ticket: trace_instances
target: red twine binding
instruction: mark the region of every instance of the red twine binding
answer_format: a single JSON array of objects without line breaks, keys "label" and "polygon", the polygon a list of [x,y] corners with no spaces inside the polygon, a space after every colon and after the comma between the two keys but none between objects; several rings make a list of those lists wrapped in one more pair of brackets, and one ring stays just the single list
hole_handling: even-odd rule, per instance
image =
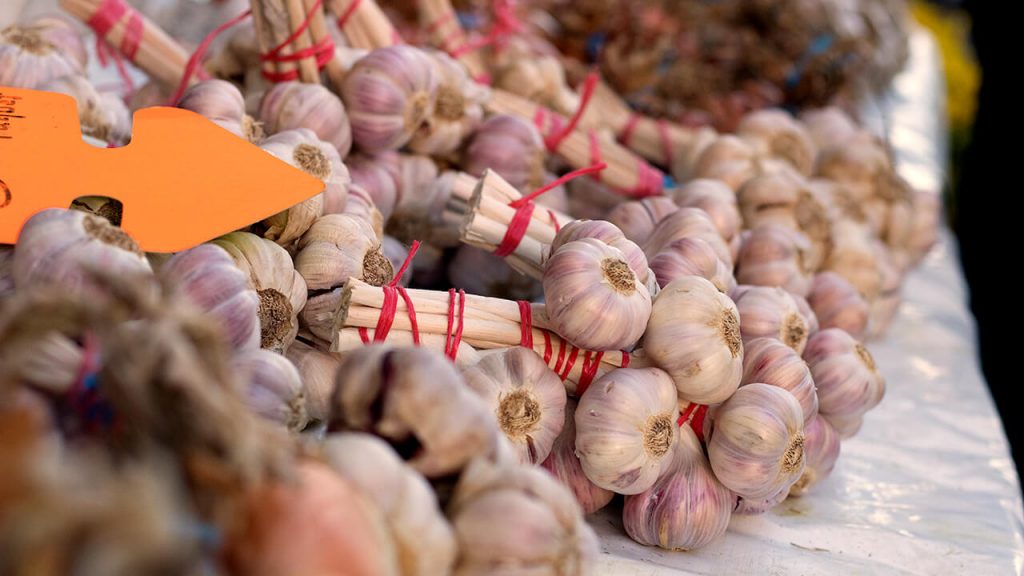
[{"label": "red twine binding", "polygon": [[555,130],[544,138],[545,147],[550,151],[555,151],[558,147],[576,128],[592,96],[597,84],[599,78],[596,72],[592,72],[588,74],[581,91],[581,101],[579,107],[566,126],[560,130]]},{"label": "red twine binding", "polygon": [[529,302],[520,300],[517,303],[519,307],[521,326],[521,339],[520,346],[533,350],[532,315],[532,309]]},{"label": "red twine binding", "polygon": [[[464,324],[465,298],[465,291],[461,289],[457,291],[453,288],[449,290],[449,294],[448,325],[445,346],[445,354],[454,362],[456,359],[463,332]],[[456,316],[456,296],[458,296],[458,327],[453,330]]]},{"label": "red twine binding", "polygon": [[362,0],[353,0],[339,17],[336,22],[338,29],[343,31],[345,26],[356,11],[361,3]]},{"label": "red twine binding", "polygon": [[[122,0],[104,0],[85,23],[97,34],[97,55],[102,66],[107,66],[108,57],[114,60],[119,75],[129,94],[134,91],[134,84],[121,56],[127,57],[130,61],[134,61],[140,46],[145,26],[144,20],[140,13],[129,6]],[[123,19],[128,14],[128,20],[125,25],[124,35],[118,48],[119,52],[111,52],[105,36]]]},{"label": "red twine binding", "polygon": [[690,402],[681,414],[677,421],[677,425],[680,427],[687,423],[693,429],[699,440],[704,441],[704,435],[703,430],[706,413],[708,409],[708,405],[704,405]]},{"label": "red twine binding", "polygon": [[658,119],[656,122],[656,126],[661,144],[662,151],[665,155],[664,160],[664,167],[671,170],[674,156],[672,143],[669,129],[669,125],[664,119]]},{"label": "red twine binding", "polygon": [[185,72],[181,80],[170,101],[170,105],[177,105],[188,86],[192,78],[198,71],[202,77],[206,75],[204,70],[201,67],[201,62],[212,43],[218,36],[228,29],[242,22],[251,15],[251,10],[246,10],[241,14],[219,26],[206,36],[187,61]]},{"label": "red twine binding", "polygon": [[640,116],[635,113],[631,113],[626,124],[622,129],[619,135],[619,142],[625,146],[629,147],[629,143],[634,133],[635,129],[639,122]]},{"label": "red twine binding", "polygon": [[[397,312],[397,297],[401,296],[406,306],[414,345],[420,345],[420,337],[416,315],[412,299],[404,288],[398,285],[411,263],[420,246],[420,241],[414,241],[405,260],[391,281],[382,288],[384,298],[372,342],[379,343],[385,341],[392,327]],[[366,327],[360,327],[358,331],[364,344],[371,343]]]},{"label": "red twine binding", "polygon": [[[283,54],[285,49],[308,29],[316,12],[322,6],[322,0],[316,0],[303,21],[285,40],[264,54],[260,56],[261,62],[282,63],[296,62],[311,57],[315,58],[317,68],[321,69],[334,58],[334,44],[330,36],[325,36],[322,40],[311,47],[299,50],[291,54]],[[299,78],[299,70],[295,69],[283,72],[272,72],[265,69],[261,72],[265,79],[274,83],[291,81]]]},{"label": "red twine binding", "polygon": [[582,396],[589,387],[595,377],[602,358],[605,353],[602,351],[592,354],[589,350],[585,355],[580,378],[576,390],[576,396]]},{"label": "red twine binding", "polygon": [[623,351],[622,354],[621,368],[628,368],[629,366],[631,357],[630,357],[629,353]]},{"label": "red twine binding", "polygon": [[570,345],[571,351],[569,356],[564,367],[563,372],[559,375],[561,380],[566,380],[577,359],[580,349],[575,346]]},{"label": "red twine binding", "polygon": [[551,343],[550,336],[547,331],[543,331],[545,349],[543,359],[545,364],[549,364],[551,357],[553,352]]}]

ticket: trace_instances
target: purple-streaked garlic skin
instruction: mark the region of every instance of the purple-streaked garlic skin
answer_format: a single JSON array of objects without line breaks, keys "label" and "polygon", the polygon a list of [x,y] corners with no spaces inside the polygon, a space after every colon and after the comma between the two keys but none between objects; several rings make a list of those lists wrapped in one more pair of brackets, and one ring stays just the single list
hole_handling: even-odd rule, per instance
[{"label": "purple-streaked garlic skin", "polygon": [[253,118],[246,114],[245,100],[239,89],[232,83],[218,79],[211,79],[202,81],[188,88],[177,102],[175,106],[200,114],[221,127],[242,138],[255,143],[261,142],[263,135],[262,127]]},{"label": "purple-streaked garlic skin", "polygon": [[733,260],[731,248],[721,236],[707,212],[698,208],[687,207],[679,209],[662,219],[656,226],[644,243],[642,247],[648,258],[652,258],[665,247],[679,238],[697,237],[708,243],[714,250],[719,259],[729,267],[733,267]]},{"label": "purple-streaked garlic skin", "polygon": [[443,52],[430,52],[428,55],[435,69],[436,89],[433,95],[433,107],[422,123],[416,130],[408,144],[409,149],[417,153],[440,157],[451,154],[457,150],[463,142],[481,123],[484,112],[483,105],[490,97],[489,89],[473,80],[464,66]]},{"label": "purple-streaked garlic skin", "polygon": [[639,245],[643,245],[650,236],[656,226],[660,221],[679,208],[671,198],[660,196],[656,196],[639,200],[624,202],[613,208],[607,215],[605,219],[619,228],[626,237]]},{"label": "purple-streaked garlic skin", "polygon": [[744,370],[741,385],[753,383],[764,383],[780,387],[790,392],[799,401],[804,417],[805,425],[818,414],[818,402],[815,384],[808,366],[798,353],[775,338],[757,338],[744,343]]},{"label": "purple-streaked garlic skin", "polygon": [[810,328],[794,296],[779,287],[765,286],[752,286],[740,285],[733,295],[740,317],[741,332],[744,342],[757,338],[766,337],[776,338],[794,350],[799,354],[803,352],[810,334]]},{"label": "purple-streaked garlic skin", "polygon": [[591,514],[605,507],[614,498],[614,492],[597,486],[586,477],[575,449],[576,435],[575,415],[578,404],[577,400],[568,398],[564,409],[565,421],[561,432],[555,441],[548,457],[541,465],[571,491],[585,514]]},{"label": "purple-streaked garlic skin", "polygon": [[825,271],[815,275],[807,300],[819,321],[821,329],[841,328],[855,338],[860,339],[864,337],[869,317],[869,306],[853,285],[837,273]]},{"label": "purple-streaked garlic skin", "polygon": [[802,233],[774,224],[767,224],[745,233],[736,262],[736,278],[739,283],[766,286],[777,286],[800,296],[806,296],[810,291],[814,269],[808,268],[806,255],[810,249],[810,243]]},{"label": "purple-streaked garlic skin", "polygon": [[301,340],[297,340],[286,350],[286,356],[295,366],[301,378],[306,402],[306,411],[310,421],[319,422],[325,422],[329,411],[330,396],[333,392],[336,373],[341,361],[339,355],[325,352],[314,347]]},{"label": "purple-streaked garlic skin", "polygon": [[642,493],[625,497],[623,512],[623,523],[628,536],[641,544],[658,546],[670,550],[693,550],[704,546],[725,534],[737,497],[716,479],[703,452],[702,446],[693,431],[684,426],[680,432],[680,440],[670,468],[654,485]]},{"label": "purple-streaked garlic skin", "polygon": [[0,31],[0,85],[29,89],[36,89],[54,79],[83,72],[82,54],[76,50],[70,53],[66,52],[61,48],[71,45],[65,41],[72,39],[65,29],[70,28],[68,24],[56,18],[48,18],[21,26],[11,26]]},{"label": "purple-streaked garlic skin", "polygon": [[777,493],[767,498],[755,500],[742,498],[738,498],[733,513],[740,515],[759,515],[767,512],[785,500],[790,494],[791,488],[788,487],[781,490]]},{"label": "purple-streaked garlic skin", "polygon": [[655,274],[659,286],[666,286],[677,278],[684,276],[699,276],[711,281],[720,292],[727,293],[737,284],[728,266],[719,259],[709,244],[698,237],[677,238],[651,259],[650,264],[651,271]]},{"label": "purple-streaked garlic skin", "polygon": [[789,490],[789,496],[802,496],[828,476],[832,472],[840,454],[841,437],[839,431],[823,416],[819,414],[805,424],[805,435],[804,452],[806,465],[803,474]]},{"label": "purple-streaked garlic skin", "polygon": [[688,182],[677,190],[673,195],[674,202],[680,207],[690,207],[702,209],[708,214],[722,238],[728,243],[734,262],[740,245],[739,234],[743,224],[737,203],[736,194],[725,184],[717,180],[697,179]]},{"label": "purple-streaked garlic skin", "polygon": [[494,115],[483,122],[471,138],[462,157],[462,167],[468,173],[480,178],[487,169],[493,170],[515,188],[524,191],[537,188],[543,183],[545,150],[542,138],[534,125],[516,116],[506,115]]},{"label": "purple-streaked garlic skin", "polygon": [[374,204],[380,212],[385,221],[389,219],[399,200],[399,192],[395,179],[385,164],[392,158],[397,162],[398,153],[391,151],[386,151],[376,155],[355,154],[348,158],[346,163],[353,183],[359,186],[368,193]]},{"label": "purple-streaked garlic skin", "polygon": [[192,303],[210,315],[218,325],[235,353],[260,348],[259,298],[256,292],[249,284],[248,278],[236,265],[228,253],[221,247],[211,244],[204,244],[176,254],[161,266],[158,275],[186,297]]},{"label": "purple-streaked garlic skin", "polygon": [[584,238],[592,238],[600,241],[621,251],[630,267],[637,276],[641,283],[648,285],[650,274],[647,257],[639,246],[630,240],[613,224],[604,220],[576,220],[565,225],[559,230],[550,246],[550,253],[554,254],[556,250],[566,243]]},{"label": "purple-streaked garlic skin", "polygon": [[810,339],[803,355],[810,368],[818,390],[819,412],[840,431],[843,438],[847,438],[861,426],[858,421],[869,410],[880,402],[885,392],[885,380],[879,372],[873,358],[865,346],[841,329],[831,328],[819,332]]},{"label": "purple-streaked garlic skin", "polygon": [[305,128],[312,130],[319,139],[333,145],[342,159],[349,155],[352,145],[352,134],[347,114],[341,100],[322,85],[297,82],[276,83],[263,97],[260,106],[259,117],[266,131],[270,134],[289,129]]},{"label": "purple-streaked garlic skin", "polygon": [[308,421],[305,404],[305,392],[300,374],[292,362],[280,354],[258,348],[236,354],[233,359],[233,367],[245,389],[245,399],[250,409],[261,417],[281,425],[292,431],[301,430]]}]

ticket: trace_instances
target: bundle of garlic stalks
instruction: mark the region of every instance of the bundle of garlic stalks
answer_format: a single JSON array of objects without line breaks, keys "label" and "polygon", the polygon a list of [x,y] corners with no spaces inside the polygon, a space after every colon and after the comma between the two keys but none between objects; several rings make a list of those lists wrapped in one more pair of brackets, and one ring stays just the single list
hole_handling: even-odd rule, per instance
[{"label": "bundle of garlic stalks", "polygon": [[[885,383],[863,342],[883,335],[899,304],[902,278],[935,242],[939,212],[938,198],[912,188],[896,174],[887,145],[838,108],[751,112],[727,135],[641,114],[595,73],[574,89],[566,80],[563,58],[528,19],[535,9],[498,1],[486,11],[485,34],[438,35],[461,25],[447,0],[384,7],[374,2],[253,0],[253,18],[242,14],[190,58],[174,83],[140,57],[152,79],[131,104],[175,102],[324,182],[322,193],[246,227],[174,255],[147,254],[117,225],[121,208],[108,198],[88,198],[32,216],[13,247],[0,247],[0,427],[18,440],[0,448],[16,497],[0,492],[0,573],[25,574],[45,555],[54,572],[279,574],[284,573],[408,574],[585,573],[598,547],[584,516],[608,505],[621,507],[626,532],[640,543],[676,550],[699,548],[725,533],[730,515],[764,513],[787,497],[803,495],[832,471],[842,441],[855,435],[884,394]],[[104,145],[125,143],[131,129],[123,101],[95,96],[80,27],[54,16],[0,31],[0,84],[67,92],[76,97],[86,134]],[[174,39],[123,4],[106,2],[124,8],[101,36],[139,54],[161,54]],[[142,513],[109,496],[108,484],[150,495],[166,505],[133,517],[132,547],[120,546],[125,516]],[[47,519],[38,530],[19,530],[24,518]],[[123,27],[146,30],[125,47]]]}]

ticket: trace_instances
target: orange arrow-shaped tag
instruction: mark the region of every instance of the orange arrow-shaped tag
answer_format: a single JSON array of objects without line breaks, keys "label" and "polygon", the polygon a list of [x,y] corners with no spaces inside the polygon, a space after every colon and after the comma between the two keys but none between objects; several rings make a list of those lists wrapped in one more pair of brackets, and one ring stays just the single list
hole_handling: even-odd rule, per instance
[{"label": "orange arrow-shaped tag", "polygon": [[22,226],[36,212],[53,207],[68,208],[74,199],[84,196],[107,196],[123,204],[121,226],[147,252],[172,252],[182,250],[264,219],[323,191],[323,182],[278,159],[193,112],[174,108],[148,108],[135,112],[132,142],[123,148],[101,149],[83,142],[75,101],[64,94],[0,87],[0,243],[14,244]]}]

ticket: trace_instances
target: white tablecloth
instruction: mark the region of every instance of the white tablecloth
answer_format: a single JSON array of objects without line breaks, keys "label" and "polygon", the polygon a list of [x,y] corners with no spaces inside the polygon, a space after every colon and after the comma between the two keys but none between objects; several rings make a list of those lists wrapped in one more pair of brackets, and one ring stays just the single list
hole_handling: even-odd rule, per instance
[{"label": "white tablecloth", "polygon": [[[966,305],[966,291],[951,236],[944,232],[941,242],[918,269],[909,275],[904,287],[905,302],[885,339],[868,345],[887,380],[887,394],[880,406],[868,414],[860,434],[842,444],[841,455],[832,475],[805,497],[789,499],[765,515],[750,517],[733,516],[727,535],[704,549],[691,552],[672,552],[636,544],[623,534],[619,509],[601,511],[590,519],[603,544],[597,573],[618,576],[677,574],[798,575],[839,574],[999,575],[1024,573],[1024,521],[1019,483],[1001,424],[977,363],[973,320]],[[869,123],[887,135],[896,152],[900,172],[919,189],[940,192],[945,151],[942,117],[941,79],[932,38],[918,30],[912,39],[912,61],[906,73],[894,81],[894,90],[864,108]]]}]

